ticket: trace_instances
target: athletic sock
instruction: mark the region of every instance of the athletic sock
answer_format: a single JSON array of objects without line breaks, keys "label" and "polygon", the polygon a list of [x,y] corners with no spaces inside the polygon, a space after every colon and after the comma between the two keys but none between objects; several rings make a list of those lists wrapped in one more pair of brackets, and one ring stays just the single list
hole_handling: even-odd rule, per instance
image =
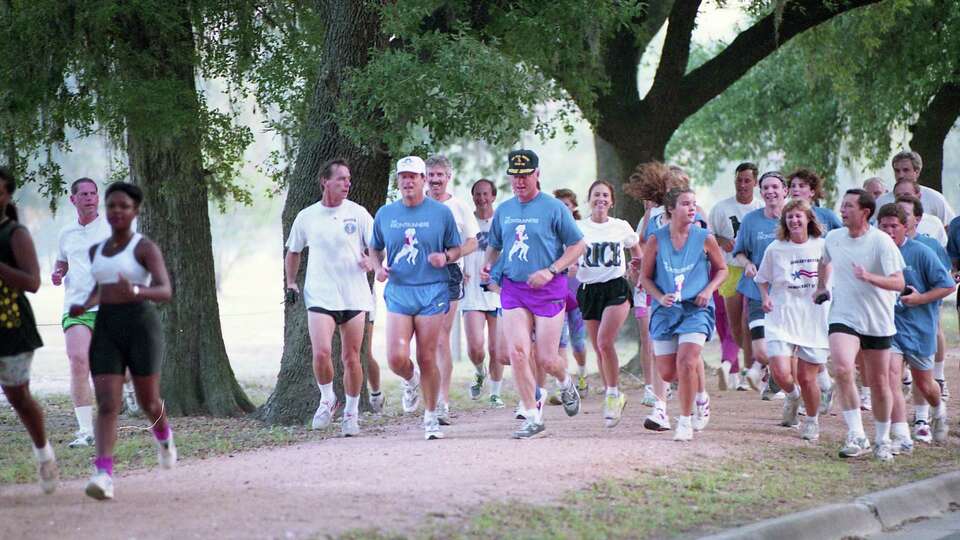
[{"label": "athletic sock", "polygon": [[577,365],[577,373],[579,377],[584,377],[586,373],[586,366],[584,365]]},{"label": "athletic sock", "polygon": [[474,365],[475,370],[476,374],[480,375],[484,375],[485,373],[485,368],[483,363],[481,360],[481,363],[477,365]]},{"label": "athletic sock", "polygon": [[794,399],[798,399],[800,398],[800,394],[799,385],[795,384],[794,383],[794,388],[792,392],[788,393],[788,397],[790,397]]},{"label": "athletic sock", "polygon": [[413,374],[410,378],[406,380],[408,384],[412,385],[416,385],[419,384],[420,380],[420,371],[415,369]]},{"label": "athletic sock", "polygon": [[934,407],[934,417],[945,417],[947,412],[945,400],[941,399],[939,404]]},{"label": "athletic sock", "polygon": [[842,413],[849,432],[861,436],[865,436],[864,428],[862,423],[861,412],[859,408],[855,409],[842,411]]},{"label": "athletic sock", "polygon": [[896,422],[891,424],[891,433],[894,438],[909,439],[910,437],[909,427],[907,422]]},{"label": "athletic sock", "polygon": [[706,402],[709,398],[707,392],[697,392],[695,395],[695,402],[701,403]]},{"label": "athletic sock", "polygon": [[935,362],[933,369],[933,375],[934,379],[939,380],[945,380],[944,370],[945,362]]},{"label": "athletic sock", "polygon": [[333,389],[333,383],[332,382],[325,384],[318,384],[319,388],[321,392],[321,401],[324,401],[328,403],[334,403],[336,399],[336,396]]},{"label": "athletic sock", "polygon": [[168,423],[162,429],[158,426],[154,426],[152,430],[156,440],[161,443],[169,440],[172,434],[172,431]]},{"label": "athletic sock", "polygon": [[677,424],[678,426],[683,425],[691,425],[691,416],[680,416],[676,418],[678,419]]},{"label": "athletic sock", "polygon": [[655,403],[654,407],[661,410],[666,411],[667,406],[666,401],[658,399],[657,399]]},{"label": "athletic sock", "polygon": [[103,456],[95,458],[94,463],[95,469],[99,472],[105,472],[108,476],[112,476],[113,472],[113,461],[114,461],[112,456]]},{"label": "athletic sock", "polygon": [[41,463],[48,461],[53,460],[55,456],[52,448],[48,439],[42,447],[33,447],[33,451],[36,461]]},{"label": "athletic sock", "polygon": [[539,386],[536,390],[535,395],[535,399],[537,400],[541,399],[542,396],[546,396],[550,394],[549,393],[546,388],[540,387]]},{"label": "athletic sock", "polygon": [[501,389],[503,381],[495,381],[491,379],[490,384],[490,396],[499,396],[501,392]]},{"label": "athletic sock", "polygon": [[810,415],[808,414],[807,418],[815,424],[819,424],[819,417],[817,413]]},{"label": "athletic sock", "polygon": [[606,396],[609,397],[617,397],[619,396],[619,392],[618,387],[614,386],[612,387],[606,387]]},{"label": "athletic sock", "polygon": [[915,405],[915,421],[920,421],[929,422],[929,417],[930,405],[926,403],[922,405]]},{"label": "athletic sock", "polygon": [[817,373],[817,382],[820,389],[824,391],[828,391],[832,386],[832,381],[827,370],[823,370]]},{"label": "athletic sock", "polygon": [[75,408],[75,414],[78,424],[79,431],[86,434],[93,434],[94,430],[93,425],[93,406],[82,406]]},{"label": "athletic sock", "polygon": [[355,396],[345,395],[345,412],[348,413],[353,414],[354,416],[358,415],[359,395]]},{"label": "athletic sock", "polygon": [[890,442],[890,437],[891,424],[889,421],[885,422],[875,421],[875,425],[876,435],[875,440],[877,443]]},{"label": "athletic sock", "polygon": [[371,396],[369,397],[376,397],[381,395],[381,393],[378,389],[377,391],[371,391],[369,395]]},{"label": "athletic sock", "polygon": [[564,380],[560,383],[560,387],[563,389],[568,389],[572,387],[573,385],[573,381],[569,374],[565,374],[565,376]]}]

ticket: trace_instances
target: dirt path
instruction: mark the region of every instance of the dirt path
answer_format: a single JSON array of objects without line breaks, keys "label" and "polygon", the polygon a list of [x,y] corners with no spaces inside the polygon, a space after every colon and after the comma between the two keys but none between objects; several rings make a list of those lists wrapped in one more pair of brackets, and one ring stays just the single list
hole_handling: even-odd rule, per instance
[{"label": "dirt path", "polygon": [[[711,377],[713,415],[709,428],[688,445],[671,441],[672,432],[657,434],[644,430],[641,423],[649,410],[639,404],[640,391],[633,389],[623,422],[613,430],[601,428],[599,396],[591,395],[579,417],[567,418],[558,406],[547,410],[548,437],[530,441],[514,441],[507,437],[516,424],[509,409],[459,415],[454,426],[446,428],[447,440],[424,442],[418,421],[412,419],[349,439],[335,438],[279,449],[181,463],[174,471],[153,470],[122,475],[116,482],[116,500],[104,504],[83,496],[83,481],[64,482],[53,496],[41,496],[36,485],[0,486],[0,538],[189,538],[212,537],[249,538],[297,538],[340,533],[361,527],[401,533],[412,530],[429,518],[457,519],[481,502],[513,498],[529,502],[544,502],[602,478],[623,477],[645,469],[664,468],[685,461],[721,459],[735,453],[774,451],[779,448],[803,444],[796,431],[776,426],[782,402],[761,402],[754,392],[717,392]],[[823,421],[824,435],[819,444],[832,451],[841,435],[841,420],[835,416]],[[954,352],[947,378],[959,381]],[[957,400],[951,402],[951,419],[957,418]]]}]

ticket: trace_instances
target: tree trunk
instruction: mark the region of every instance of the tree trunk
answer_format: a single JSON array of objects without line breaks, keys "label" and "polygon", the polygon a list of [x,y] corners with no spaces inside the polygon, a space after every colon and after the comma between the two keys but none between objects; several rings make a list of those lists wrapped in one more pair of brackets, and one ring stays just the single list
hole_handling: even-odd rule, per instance
[{"label": "tree trunk", "polygon": [[941,192],[943,191],[942,181],[943,165],[944,141],[960,115],[960,85],[954,84],[944,84],[928,105],[920,114],[916,122],[909,127],[912,137],[910,143],[911,148],[922,156],[923,164],[922,173],[920,179],[921,184]]},{"label": "tree trunk", "polygon": [[[169,414],[235,416],[255,410],[237,382],[225,350],[221,329],[214,274],[208,203],[207,179],[203,173],[200,135],[198,125],[188,125],[175,132],[149,128],[148,116],[142,109],[127,113],[127,145],[131,180],[143,189],[145,197],[140,223],[141,231],[159,245],[164,255],[172,283],[173,297],[170,303],[159,305],[166,343],[160,390]],[[143,57],[120,60],[120,78],[131,85],[161,85],[177,93],[180,113],[192,113],[189,117],[200,118],[193,60],[193,35],[188,10],[179,8],[179,25],[159,31],[134,15],[128,19],[124,45]],[[186,50],[192,54],[176,54]]]},{"label": "tree trunk", "polygon": [[[317,8],[327,14],[328,25],[326,29],[319,78],[314,87],[311,107],[300,135],[296,163],[288,181],[289,188],[282,216],[283,236],[287,237],[296,214],[320,198],[320,189],[317,179],[322,164],[327,160],[340,157],[349,160],[352,177],[350,199],[364,206],[373,214],[385,201],[389,178],[390,158],[379,144],[371,144],[372,150],[359,148],[340,132],[335,116],[336,104],[340,97],[340,78],[347,69],[361,67],[367,63],[370,49],[385,47],[386,39],[381,33],[377,9],[368,3],[345,0],[318,2]],[[277,385],[266,403],[257,414],[265,422],[283,424],[301,424],[311,418],[319,403],[319,395],[312,370],[312,356],[305,311],[302,305],[294,305],[285,309],[284,347]],[[343,400],[342,373],[339,338],[335,337],[333,346],[334,381],[338,399]],[[298,282],[302,285],[307,258],[313,255],[308,252],[304,255],[298,274]],[[369,344],[366,345],[362,361],[365,366],[369,360]],[[369,404],[364,393],[361,407],[368,408]]]}]

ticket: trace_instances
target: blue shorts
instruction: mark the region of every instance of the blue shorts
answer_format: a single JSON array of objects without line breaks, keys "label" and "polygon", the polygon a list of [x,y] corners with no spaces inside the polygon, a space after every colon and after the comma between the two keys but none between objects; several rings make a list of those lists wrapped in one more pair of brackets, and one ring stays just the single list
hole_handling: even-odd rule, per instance
[{"label": "blue shorts", "polygon": [[427,316],[447,313],[449,308],[448,282],[444,282],[422,285],[414,285],[410,286],[398,285],[388,281],[384,294],[385,301],[388,312],[411,316]]},{"label": "blue shorts", "polygon": [[705,307],[699,307],[692,301],[683,301],[680,308],[676,306],[666,307],[655,303],[650,318],[649,330],[652,341],[671,341],[676,336],[698,333],[706,336],[709,341],[715,327],[715,309],[712,302]]}]

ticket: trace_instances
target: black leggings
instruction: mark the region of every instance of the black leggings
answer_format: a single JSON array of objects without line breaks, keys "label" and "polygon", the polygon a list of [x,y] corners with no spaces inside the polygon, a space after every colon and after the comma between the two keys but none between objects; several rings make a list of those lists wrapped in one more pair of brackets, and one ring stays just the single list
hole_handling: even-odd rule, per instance
[{"label": "black leggings", "polygon": [[99,306],[89,352],[90,369],[93,376],[108,374],[123,375],[127,367],[133,376],[147,376],[159,373],[164,353],[164,337],[158,313],[152,304],[144,302],[122,304],[109,304]]}]

